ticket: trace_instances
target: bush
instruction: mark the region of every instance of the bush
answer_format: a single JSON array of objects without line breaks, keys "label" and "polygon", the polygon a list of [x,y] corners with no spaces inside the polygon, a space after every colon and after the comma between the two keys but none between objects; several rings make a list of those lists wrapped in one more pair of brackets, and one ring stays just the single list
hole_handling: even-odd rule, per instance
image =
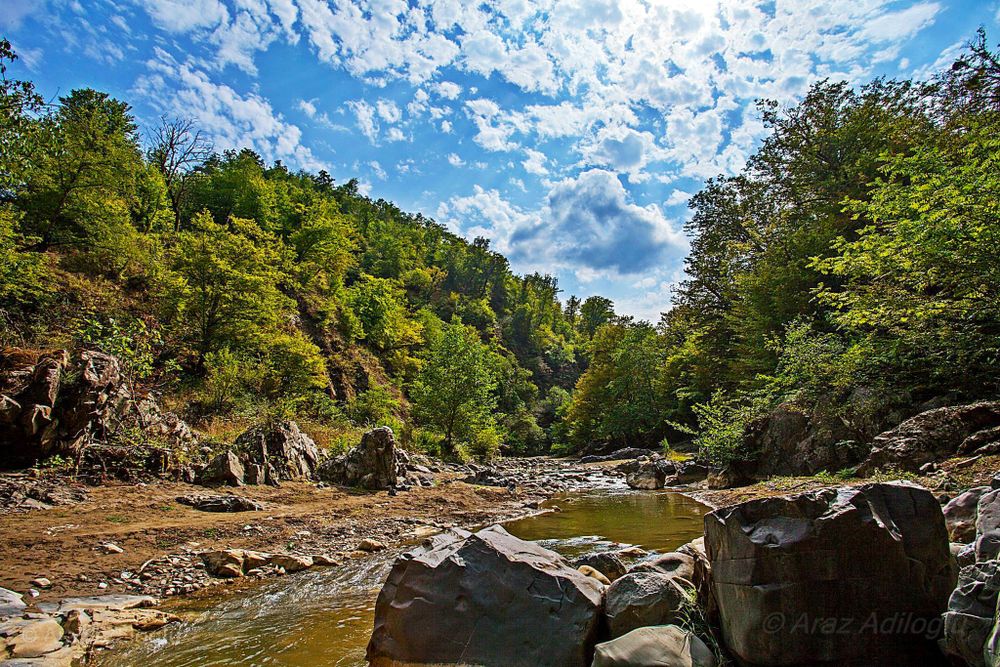
[{"label": "bush", "polygon": [[391,422],[397,422],[395,412],[399,410],[400,404],[398,399],[388,388],[376,385],[360,393],[348,403],[346,412],[349,418],[357,425],[366,427],[387,425]]},{"label": "bush", "polygon": [[746,436],[748,426],[755,420],[765,415],[773,406],[773,400],[763,395],[746,393],[729,396],[718,390],[707,403],[696,404],[693,408],[699,424],[699,431],[695,441],[701,457],[712,465],[724,467],[734,463],[752,461],[758,453],[749,446]]}]

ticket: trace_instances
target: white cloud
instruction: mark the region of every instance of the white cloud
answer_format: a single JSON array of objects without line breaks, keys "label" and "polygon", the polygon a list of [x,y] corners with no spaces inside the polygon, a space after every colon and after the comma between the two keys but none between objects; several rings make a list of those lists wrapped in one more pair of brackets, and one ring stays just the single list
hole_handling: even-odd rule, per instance
[{"label": "white cloud", "polygon": [[298,108],[310,118],[316,117],[317,109],[314,102],[310,100],[299,100],[297,107]]},{"label": "white cloud", "polygon": [[446,134],[450,134],[453,128],[451,122],[447,120],[443,120],[440,125],[441,131]]},{"label": "white cloud", "polygon": [[302,144],[302,133],[299,127],[286,121],[280,113],[275,112],[268,100],[255,93],[240,94],[230,86],[214,82],[207,73],[188,62],[182,64],[161,49],[156,48],[152,59],[146,63],[147,72],[137,80],[133,91],[150,99],[160,100],[163,111],[181,117],[194,119],[213,140],[218,150],[248,147],[256,151],[267,161],[281,159],[301,168],[315,170],[326,168],[326,164],[315,157],[310,149]]},{"label": "white cloud", "polygon": [[549,172],[545,165],[547,161],[545,154],[539,151],[528,148],[524,150],[527,157],[522,163],[523,167],[527,172],[538,175],[547,175]]},{"label": "white cloud", "polygon": [[456,83],[449,81],[443,81],[433,85],[432,87],[435,92],[441,97],[448,100],[456,100],[463,90],[463,88]]},{"label": "white cloud", "polygon": [[396,103],[390,100],[380,99],[376,104],[379,116],[388,123],[396,123],[400,121],[402,115],[400,110]]},{"label": "white cloud", "polygon": [[464,159],[463,161],[460,156],[455,153],[452,153],[447,156],[448,163],[455,167],[460,167],[465,165]]},{"label": "white cloud", "polygon": [[379,180],[386,180],[387,174],[378,161],[370,161],[368,164],[372,171]]},{"label": "white cloud", "polygon": [[386,139],[391,142],[405,141],[407,138],[401,129],[397,127],[390,128],[386,134]]},{"label": "white cloud", "polygon": [[664,203],[668,206],[673,206],[682,204],[686,204],[692,195],[692,193],[675,188]]},{"label": "white cloud", "polygon": [[376,108],[363,100],[347,101],[347,106],[352,110],[355,116],[357,126],[361,131],[363,135],[367,137],[372,144],[377,143],[379,127],[376,117]]}]

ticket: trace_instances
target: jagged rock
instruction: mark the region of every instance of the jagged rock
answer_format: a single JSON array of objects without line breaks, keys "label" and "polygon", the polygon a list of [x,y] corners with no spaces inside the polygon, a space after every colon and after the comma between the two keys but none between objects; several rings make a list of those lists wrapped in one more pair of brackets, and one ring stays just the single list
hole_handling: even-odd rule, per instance
[{"label": "jagged rock", "polygon": [[153,400],[134,396],[115,357],[89,349],[73,357],[63,350],[40,354],[10,348],[0,351],[0,438],[8,464],[29,464],[52,455],[77,456],[86,444],[108,442],[113,434],[124,427],[140,430],[170,444],[194,440],[193,432],[175,415],[161,413]]},{"label": "jagged rock", "polygon": [[210,495],[208,496],[182,496],[175,498],[178,503],[189,506],[201,511],[212,512],[236,512],[259,511],[264,509],[263,505],[248,498],[232,495]]},{"label": "jagged rock", "polygon": [[588,658],[600,631],[603,585],[572,568],[562,557],[533,543],[517,539],[497,525],[477,532],[457,531],[437,536],[397,560],[376,602],[374,631],[366,654],[374,666],[389,665],[394,661],[416,663],[456,663],[511,667],[527,665],[577,667],[589,664]]},{"label": "jagged rock", "polygon": [[978,563],[962,568],[958,581],[958,585],[950,597],[944,619],[944,637],[941,644],[947,654],[959,658],[971,667],[985,667],[984,649],[995,623],[998,595],[1000,591],[1000,562],[994,560],[982,563]]},{"label": "jagged rock", "polygon": [[405,475],[405,469],[401,470],[392,430],[387,427],[380,427],[365,433],[360,444],[339,457],[328,459],[319,466],[318,476],[324,481],[339,485],[365,488],[371,490],[391,489],[397,485],[397,477],[401,474]]},{"label": "jagged rock", "polygon": [[463,479],[464,483],[482,486],[507,487],[514,483],[512,479],[503,475],[495,468],[475,466],[473,474]]},{"label": "jagged rock", "polygon": [[311,478],[318,462],[319,452],[313,440],[301,431],[295,421],[283,421],[278,423],[259,425],[251,428],[238,437],[235,444],[236,448],[243,453],[248,463],[261,466],[264,472],[265,483],[271,484],[286,480],[298,480]]},{"label": "jagged rock", "polygon": [[[760,499],[713,511],[705,517],[705,541],[712,568],[712,589],[719,607],[722,632],[726,645],[740,662],[750,665],[881,665],[938,664],[941,656],[926,628],[945,610],[957,576],[939,503],[928,490],[908,484],[872,484],[863,486],[820,490],[794,496]],[[856,624],[844,632],[804,632],[800,623],[832,618]],[[905,616],[909,621],[879,632],[864,631],[866,620]]]},{"label": "jagged rock", "polygon": [[709,471],[708,467],[693,461],[686,461],[675,465],[675,474],[665,481],[669,485],[689,484],[699,482],[707,478]]},{"label": "jagged rock", "polygon": [[599,552],[584,555],[573,562],[574,567],[588,566],[593,568],[600,572],[612,582],[625,574],[626,570],[626,566],[618,555],[613,552]]},{"label": "jagged rock", "polygon": [[672,462],[664,459],[657,454],[646,460],[639,459],[619,467],[619,469],[626,473],[626,482],[630,488],[652,490],[663,488],[668,478],[676,474],[676,465]]},{"label": "jagged rock", "polygon": [[973,488],[957,496],[944,505],[943,512],[950,538],[954,542],[969,543],[975,539],[976,531],[977,507],[981,497],[991,489],[987,486]]},{"label": "jagged rock", "polygon": [[638,627],[667,624],[680,620],[680,611],[687,598],[686,590],[691,584],[675,576],[659,572],[631,572],[616,580],[607,590],[605,600],[605,611],[612,637],[619,637]]},{"label": "jagged rock", "polygon": [[597,645],[592,667],[716,667],[717,661],[711,650],[697,636],[674,625],[643,627],[631,631],[620,637]]},{"label": "jagged rock", "polygon": [[86,489],[62,479],[36,479],[11,477],[0,479],[0,511],[22,512],[75,504],[86,500],[88,496]]},{"label": "jagged rock", "polygon": [[585,464],[589,463],[636,459],[641,457],[650,455],[651,451],[647,449],[632,447],[627,447],[615,451],[609,454],[601,455],[593,455],[583,456],[579,462]]},{"label": "jagged rock", "polygon": [[975,453],[984,444],[981,432],[992,432],[1000,423],[1000,402],[979,402],[967,405],[943,407],[924,412],[905,421],[895,428],[879,435],[874,439],[872,451],[858,470],[864,476],[877,470],[891,467],[901,470],[916,472],[925,463],[955,456]]},{"label": "jagged rock", "polygon": [[226,485],[239,487],[244,485],[245,470],[239,458],[232,450],[227,450],[211,460],[199,474],[197,480],[199,484],[208,486],[219,485]]}]

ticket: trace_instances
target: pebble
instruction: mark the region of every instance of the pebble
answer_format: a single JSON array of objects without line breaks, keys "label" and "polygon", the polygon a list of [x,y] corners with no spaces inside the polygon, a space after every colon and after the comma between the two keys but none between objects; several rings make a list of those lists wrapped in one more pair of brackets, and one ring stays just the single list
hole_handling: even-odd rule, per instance
[{"label": "pebble", "polygon": [[124,553],[124,549],[113,543],[106,543],[101,545],[102,549],[109,554],[120,554]]},{"label": "pebble", "polygon": [[39,577],[32,580],[31,584],[37,588],[46,589],[52,586],[51,581],[47,578],[43,577]]}]

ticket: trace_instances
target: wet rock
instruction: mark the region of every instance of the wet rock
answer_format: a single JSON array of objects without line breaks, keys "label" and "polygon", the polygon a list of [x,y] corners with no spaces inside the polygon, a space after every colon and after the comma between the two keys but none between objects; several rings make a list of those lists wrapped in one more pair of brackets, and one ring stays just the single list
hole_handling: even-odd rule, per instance
[{"label": "wet rock", "polygon": [[[311,478],[318,462],[319,453],[314,441],[300,430],[295,421],[282,421],[276,423],[259,425],[251,428],[238,437],[235,444],[237,449],[243,453],[248,463],[259,466],[263,469],[265,483],[271,484],[286,480],[298,480]],[[259,474],[255,469],[255,477],[259,479]]]},{"label": "wet rock", "polygon": [[189,506],[201,511],[226,513],[236,512],[261,511],[265,508],[262,504],[248,498],[232,495],[202,495],[200,496],[182,496],[175,498],[178,503]]},{"label": "wet rock", "polygon": [[481,664],[499,667],[524,665],[577,667],[587,665],[590,652],[598,636],[603,585],[573,569],[561,556],[532,543],[516,539],[497,525],[472,534],[462,530],[434,537],[396,561],[376,603],[374,632],[368,647],[368,659],[375,665],[386,665],[396,662]]},{"label": "wet rock", "polygon": [[695,577],[695,560],[691,555],[675,552],[657,555],[652,558],[638,562],[628,569],[628,573],[637,572],[657,572],[670,575],[684,579],[694,585]]},{"label": "wet rock", "polygon": [[113,595],[78,597],[67,598],[56,604],[42,604],[38,605],[41,610],[49,614],[64,615],[74,611],[85,611],[89,612],[102,611],[108,611],[117,612],[134,609],[143,609],[155,606],[158,602],[156,598],[146,595],[130,595],[117,594]]},{"label": "wet rock", "polygon": [[713,653],[697,636],[674,625],[637,628],[615,639],[597,645],[592,667],[716,667],[717,661]]},{"label": "wet rock", "polygon": [[[794,496],[756,500],[714,511],[705,517],[705,542],[712,568],[712,589],[718,604],[723,637],[729,650],[743,663],[755,665],[877,665],[936,664],[940,655],[926,628],[945,610],[956,576],[941,508],[931,493],[923,488],[901,483],[819,490]],[[882,619],[904,616],[913,621],[878,632],[812,633],[800,632],[799,619],[873,619]],[[777,618],[782,622],[763,627],[768,618]]]},{"label": "wet rock", "polygon": [[599,552],[585,555],[574,561],[573,565],[578,568],[582,566],[588,566],[593,568],[600,572],[612,582],[625,574],[626,570],[626,566],[620,557],[615,552]]},{"label": "wet rock", "polygon": [[398,476],[405,473],[398,460],[393,431],[387,427],[380,427],[364,434],[360,444],[339,457],[328,459],[319,466],[318,475],[323,481],[339,485],[357,487],[372,490],[381,490],[395,488]]},{"label": "wet rock", "polygon": [[691,585],[677,577],[659,572],[631,572],[618,579],[607,589],[605,603],[605,613],[607,617],[612,637],[619,637],[638,627],[669,624],[679,620],[682,607],[688,598],[687,587]]},{"label": "wet rock", "polygon": [[982,437],[984,432],[993,433],[992,443],[1000,436],[994,429],[1000,425],[1000,402],[980,402],[967,405],[942,407],[924,412],[905,421],[895,428],[879,435],[874,439],[872,450],[858,471],[863,475],[868,475],[877,470],[889,467],[914,472],[926,463],[959,455],[973,454],[987,444]]},{"label": "wet rock", "polygon": [[214,457],[198,476],[198,483],[206,486],[221,485],[226,485],[239,487],[244,485],[244,468],[238,456],[232,451],[226,451]]},{"label": "wet rock", "polygon": [[676,473],[676,466],[673,462],[663,459],[658,453],[647,460],[639,459],[619,467],[619,469],[626,473],[626,482],[629,487],[636,489],[651,490],[663,488],[668,477],[673,477]]},{"label": "wet rock", "polygon": [[293,573],[308,569],[313,566],[313,558],[310,556],[305,556],[285,554],[274,554],[270,560],[270,564],[276,567],[282,568],[286,573]]},{"label": "wet rock", "polygon": [[950,539],[956,542],[969,543],[975,539],[976,531],[977,508],[980,498],[991,490],[989,486],[982,486],[973,488],[957,496],[944,505],[943,512]]}]

